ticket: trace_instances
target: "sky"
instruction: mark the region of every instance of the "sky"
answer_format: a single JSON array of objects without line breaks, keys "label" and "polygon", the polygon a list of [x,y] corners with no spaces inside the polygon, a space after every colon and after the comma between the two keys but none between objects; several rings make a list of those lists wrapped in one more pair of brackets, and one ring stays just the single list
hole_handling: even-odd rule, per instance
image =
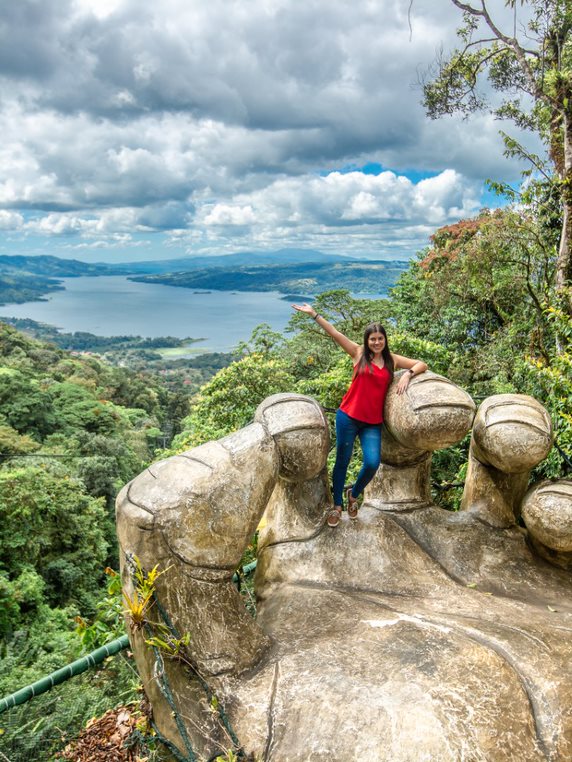
[{"label": "sky", "polygon": [[[488,114],[428,120],[424,112],[419,82],[440,53],[453,48],[460,14],[449,0],[411,0],[380,0],[83,0],[0,0],[0,254],[46,254],[92,262],[120,262],[299,248],[371,258],[407,260],[426,245],[435,229],[501,203],[484,188],[487,177],[518,184],[522,165],[504,158],[499,129],[508,129]],[[491,0],[502,18],[505,0]]]}]

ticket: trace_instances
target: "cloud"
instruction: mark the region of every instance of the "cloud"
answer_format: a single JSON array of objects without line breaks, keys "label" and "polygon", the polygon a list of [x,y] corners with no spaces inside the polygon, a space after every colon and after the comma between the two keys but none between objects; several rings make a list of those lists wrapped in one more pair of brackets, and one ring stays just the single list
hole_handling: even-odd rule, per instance
[{"label": "cloud", "polygon": [[[518,165],[504,158],[496,121],[484,114],[467,123],[456,117],[431,122],[425,118],[415,84],[419,72],[429,66],[440,46],[454,44],[454,29],[460,19],[452,3],[416,0],[409,12],[409,3],[333,0],[252,0],[230,3],[224,0],[63,0],[20,0],[0,5],[0,131],[0,207],[10,214],[32,209],[38,216],[20,228],[39,235],[86,238],[158,231],[213,251],[230,247],[238,234],[245,245],[274,247],[286,243],[330,247],[352,236],[344,247],[374,246],[373,233],[397,248],[407,240],[421,241],[418,231],[476,211],[481,184],[486,177],[518,180]],[[371,161],[394,171],[369,176],[356,169]],[[418,173],[431,176],[417,183],[408,178]],[[400,237],[396,231],[400,225],[410,230]]]},{"label": "cloud", "polygon": [[242,206],[233,206],[226,204],[216,204],[206,215],[204,219],[204,224],[209,225],[240,226],[253,224],[256,220],[252,207],[250,205]]},{"label": "cloud", "polygon": [[[437,176],[414,183],[406,177],[387,171],[374,176],[359,172],[332,172],[325,176],[310,175],[281,178],[261,189],[235,195],[232,204],[205,204],[198,208],[193,230],[188,239],[190,245],[196,245],[202,228],[211,228],[205,235],[205,241],[212,237],[212,227],[217,226],[217,245],[236,245],[236,236],[245,232],[235,230],[240,226],[248,226],[252,244],[262,248],[270,241],[283,242],[304,240],[319,248],[339,247],[343,250],[372,255],[382,249],[394,257],[392,248],[406,250],[409,257],[416,248],[421,248],[434,228],[473,214],[479,209],[478,185],[469,183],[453,170],[446,170]],[[178,239],[184,238],[184,233],[178,232]]]},{"label": "cloud", "polygon": [[100,237],[109,237],[116,240],[124,240],[124,236],[136,232],[150,232],[154,229],[143,224],[141,219],[144,215],[139,209],[129,208],[121,208],[101,211],[93,214],[83,216],[76,213],[56,212],[30,220],[23,225],[23,230],[28,233],[50,236],[72,236],[79,235],[85,238]]},{"label": "cloud", "polygon": [[310,223],[333,227],[345,227],[349,224],[382,224],[388,221],[413,223],[434,222],[441,225],[459,212],[469,214],[479,205],[475,187],[467,184],[459,174],[452,170],[446,170],[438,176],[414,183],[406,177],[387,171],[374,176],[355,171],[346,173],[333,172],[324,177],[312,176],[280,179],[260,191],[255,191],[247,196],[243,194],[236,198],[258,223],[275,224],[281,221],[286,224],[296,225]]},{"label": "cloud", "polygon": [[107,248],[128,243],[132,235],[149,233],[160,230],[171,233],[172,243],[190,252],[198,249],[220,253],[236,250],[237,246],[259,249],[292,245],[299,245],[371,256],[406,257],[423,247],[434,228],[473,214],[479,209],[478,186],[469,184],[454,170],[446,170],[438,175],[415,183],[406,177],[387,171],[372,176],[356,171],[344,173],[337,171],[324,176],[310,175],[277,179],[263,188],[231,196],[228,202],[198,201],[191,212],[184,203],[92,211],[84,215],[73,212],[54,212],[34,218],[19,227],[27,234],[66,239],[77,237],[82,239],[84,248]]},{"label": "cloud", "polygon": [[0,209],[0,230],[10,230],[12,231],[21,229],[24,223],[24,219],[21,214]]}]

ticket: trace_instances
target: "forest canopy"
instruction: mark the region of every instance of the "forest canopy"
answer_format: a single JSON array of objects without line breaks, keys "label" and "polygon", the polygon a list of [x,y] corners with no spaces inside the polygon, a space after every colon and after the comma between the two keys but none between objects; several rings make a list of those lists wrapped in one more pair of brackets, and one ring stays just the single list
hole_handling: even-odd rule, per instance
[{"label": "forest canopy", "polygon": [[[508,29],[501,21],[498,6],[486,0],[473,3],[451,0],[461,13],[462,23],[457,30],[459,46],[448,55],[439,57],[433,73],[424,82],[424,104],[429,117],[435,118],[454,113],[461,113],[466,116],[478,111],[489,111],[498,119],[507,120],[523,130],[535,133],[545,147],[546,156],[535,155],[510,134],[503,133],[505,141],[505,155],[526,160],[525,177],[540,178],[547,198],[555,199],[559,208],[559,237],[556,257],[554,261],[554,285],[568,314],[572,315],[569,287],[572,279],[572,42],[570,36],[572,29],[572,8],[568,0],[506,0],[505,7],[512,9],[513,20]],[[485,79],[488,83],[490,96],[486,96]],[[510,187],[504,185],[504,190],[516,195]]]},{"label": "forest canopy", "polygon": [[[173,392],[156,376],[109,366],[96,358],[73,355],[53,345],[29,338],[8,325],[0,325],[0,638],[3,657],[0,667],[0,692],[5,695],[124,632],[119,584],[112,570],[117,564],[112,502],[119,488],[153,460],[222,436],[249,423],[259,402],[272,393],[293,391],[314,396],[327,410],[336,408],[351,378],[351,361],[308,316],[294,311],[286,332],[282,335],[261,324],[237,351],[237,359],[220,370],[189,399],[181,391]],[[386,324],[392,351],[425,360],[433,371],[444,374],[480,399],[495,393],[528,393],[542,402],[552,415],[558,446],[538,468],[533,478],[564,475],[572,455],[572,325],[554,280],[559,232],[558,218],[545,213],[550,204],[538,203],[543,188],[539,185],[532,203],[498,210],[439,229],[398,280],[388,299],[355,299],[346,289],[327,291],[314,298],[314,308],[359,343],[365,325],[375,320]],[[119,699],[115,689],[135,695],[126,685],[126,671],[103,671],[107,678],[87,678],[84,704],[74,699],[74,710],[64,703],[45,723],[45,732],[89,719],[98,707],[108,708]],[[434,499],[444,507],[458,509],[468,449],[468,440],[435,455],[433,462]],[[168,450],[157,451],[158,435],[168,424],[176,434]],[[40,698],[30,711],[43,713]]]},{"label": "forest canopy", "polygon": [[[111,366],[95,358],[78,357],[50,343],[35,340],[0,323],[0,682],[0,694],[8,694],[124,631],[112,505],[118,489],[153,461],[217,438],[248,424],[261,401],[272,393],[291,391],[314,396],[329,412],[337,407],[352,375],[351,361],[307,315],[294,312],[284,336],[261,324],[238,349],[234,363],[220,357],[213,376],[193,395],[169,387],[156,375]],[[502,183],[491,183],[504,197],[504,207],[440,228],[406,268],[386,299],[356,299],[349,288],[321,291],[313,301],[314,308],[356,342],[360,342],[365,324],[374,321],[385,323],[393,352],[424,360],[430,368],[465,388],[478,402],[495,393],[530,394],[547,407],[554,425],[556,445],[531,478],[557,478],[570,472],[572,464],[572,52],[572,12],[568,0],[507,1],[517,15],[525,5],[529,13],[525,24],[515,23],[513,34],[502,31],[485,0],[473,3],[450,0],[461,11],[458,48],[437,62],[436,72],[424,83],[425,106],[431,118],[485,109],[539,135],[547,153],[536,157],[506,133],[506,154],[525,159],[525,180],[518,192]],[[47,713],[41,698],[34,701],[25,717],[44,734],[63,731],[136,693],[121,669],[88,678],[81,690],[70,688],[69,699]],[[451,511],[459,508],[469,439],[433,456],[433,500]],[[175,435],[167,450],[158,450],[159,434],[168,427]],[[502,102],[488,102],[480,85],[485,77]],[[35,739],[22,735],[21,746],[33,756]]]}]

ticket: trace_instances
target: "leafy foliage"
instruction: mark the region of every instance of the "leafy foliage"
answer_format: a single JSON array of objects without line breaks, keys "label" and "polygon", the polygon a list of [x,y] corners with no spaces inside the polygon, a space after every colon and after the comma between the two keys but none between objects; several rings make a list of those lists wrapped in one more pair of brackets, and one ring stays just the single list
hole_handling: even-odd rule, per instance
[{"label": "leafy foliage", "polygon": [[[456,112],[466,115],[479,110],[490,110],[497,118],[511,119],[518,127],[535,131],[545,144],[552,166],[527,150],[513,137],[504,134],[506,156],[516,156],[527,161],[526,176],[536,175],[548,182],[557,193],[562,210],[559,253],[555,263],[554,284],[562,299],[572,276],[572,157],[568,149],[572,136],[572,8],[568,0],[508,0],[505,4],[513,8],[514,22],[512,33],[505,33],[488,0],[482,0],[476,5],[458,0],[450,0],[463,13],[463,23],[457,30],[460,45],[448,57],[439,59],[436,71],[424,84],[424,104],[430,117],[435,118]],[[478,87],[482,78],[488,78],[494,96],[501,94],[501,99],[486,97]],[[525,6],[526,22],[517,22],[519,7]],[[572,302],[566,301],[565,306],[568,315],[572,315]]]},{"label": "leafy foliage", "polygon": [[486,212],[476,219],[443,228],[434,235],[432,249],[421,254],[393,290],[395,314],[399,328],[409,334],[426,337],[448,349],[451,359],[449,373],[462,384],[468,385],[475,394],[510,391],[515,357],[531,351],[547,358],[554,347],[554,331],[549,328],[544,309],[547,300],[553,298],[551,285],[554,266],[554,247],[540,235],[535,219],[508,209],[492,213]]},{"label": "leafy foliage", "polygon": [[203,387],[194,400],[191,413],[183,422],[185,429],[173,442],[173,448],[177,451],[196,446],[212,439],[217,439],[249,423],[252,419],[257,406],[264,398],[272,394],[293,389],[294,380],[284,360],[268,355],[253,353],[233,363],[217,373],[213,379]]},{"label": "leafy foliage", "polygon": [[[570,363],[572,324],[565,305],[568,295],[556,292],[553,276],[556,258],[556,229],[534,203],[527,207],[484,213],[477,218],[440,229],[433,237],[433,248],[420,254],[392,291],[392,303],[398,328],[410,336],[425,337],[448,350],[450,361],[446,374],[477,398],[499,393],[529,393],[543,403],[552,416],[559,445],[570,456],[572,449],[569,412],[572,408],[572,375]],[[562,456],[554,449],[535,475],[558,476],[565,465]],[[463,460],[461,456],[456,475],[450,474],[444,481],[459,481],[463,476]],[[456,505],[458,494],[452,491],[451,497]],[[444,453],[435,460],[443,462]]]},{"label": "leafy foliage", "polygon": [[[120,576],[112,574],[107,590],[104,585],[104,568],[117,564],[113,504],[117,490],[145,467],[152,458],[157,435],[167,423],[175,430],[188,410],[188,395],[170,392],[158,379],[108,366],[95,359],[78,358],[56,347],[30,338],[0,323],[0,654],[0,693],[6,695],[78,658],[81,651],[109,641],[124,631],[122,601],[116,602]],[[46,750],[62,745],[67,729],[74,727],[129,695],[135,698],[136,673],[123,657],[106,669],[101,669],[10,713],[10,733],[1,739],[13,758],[45,758]],[[18,716],[27,733],[14,730],[13,718]]]},{"label": "leafy foliage", "polygon": [[[224,436],[248,424],[261,401],[272,393],[292,391],[314,396],[327,410],[336,408],[351,379],[351,361],[307,315],[293,313],[285,337],[262,325],[240,347],[235,360],[204,384],[189,405],[185,394],[174,394],[145,375],[102,365],[99,361],[80,359],[0,325],[0,567],[0,689],[6,694],[122,633],[124,604],[144,617],[147,596],[122,602],[119,576],[107,568],[108,580],[103,585],[103,569],[115,565],[112,503],[115,492],[157,454],[151,448],[169,419],[178,433],[166,455]],[[400,278],[388,299],[356,300],[345,290],[325,291],[316,297],[312,306],[352,339],[360,343],[365,325],[376,320],[386,324],[392,352],[425,360],[433,371],[446,375],[478,398],[501,392],[532,394],[548,408],[554,422],[559,445],[533,476],[558,477],[565,467],[562,452],[572,459],[572,325],[567,308],[571,296],[554,285],[561,212],[549,182],[530,184],[517,207],[483,214],[437,230],[430,248],[420,253]],[[433,477],[442,487],[433,498],[447,508],[458,509],[465,474],[469,438],[433,458]],[[74,717],[107,709],[116,695],[106,676],[85,677],[84,699],[70,689],[77,706],[56,707],[53,721],[66,727],[64,708]],[[134,689],[121,666],[115,679],[125,695]],[[246,603],[252,609],[250,581],[242,585]],[[256,557],[255,537],[244,560]],[[358,458],[350,466],[349,478],[358,469]]]},{"label": "leafy foliage", "polygon": [[99,576],[107,558],[108,548],[102,527],[107,519],[103,502],[85,494],[81,482],[66,476],[61,478],[41,468],[29,467],[11,470],[7,473],[0,472],[0,529],[1,565],[6,571],[21,576],[23,569],[34,569],[44,582],[44,597],[53,606],[63,606],[74,603],[87,607],[91,604],[90,593],[95,593],[99,586]]},{"label": "leafy foliage", "polygon": [[546,460],[537,469],[538,474],[550,478],[557,478],[561,473],[563,466],[563,454],[567,455],[569,461],[572,461],[572,322],[569,318],[565,309],[560,306],[546,308],[546,318],[562,343],[560,350],[547,359],[529,355],[518,365],[522,376],[522,383],[528,393],[542,401],[550,412],[555,425],[555,434],[558,448],[553,449]]},{"label": "leafy foliage", "polygon": [[124,634],[125,630],[121,576],[108,566],[104,571],[108,576],[107,592],[97,602],[95,608],[95,615],[90,622],[79,615],[75,617],[76,631],[80,637],[84,652],[89,652],[108,643]]}]

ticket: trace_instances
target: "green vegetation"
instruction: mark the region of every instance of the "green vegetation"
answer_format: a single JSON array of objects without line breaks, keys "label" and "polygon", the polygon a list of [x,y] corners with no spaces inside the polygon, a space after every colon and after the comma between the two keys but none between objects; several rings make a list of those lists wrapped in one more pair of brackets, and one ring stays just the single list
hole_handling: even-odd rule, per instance
[{"label": "green vegetation", "polygon": [[[115,590],[106,590],[106,567],[118,568],[113,505],[118,488],[138,474],[154,456],[154,448],[166,428],[177,433],[180,419],[188,410],[188,395],[170,391],[156,376],[110,367],[93,358],[74,357],[64,350],[28,337],[0,323],[0,654],[0,695],[6,695],[77,658],[82,652],[116,636],[124,627],[115,596],[118,580],[112,575]],[[84,722],[118,700],[127,691],[133,699],[134,675],[132,666],[123,658],[115,660],[110,670],[98,670],[67,691],[62,685],[60,702],[46,696],[24,710],[13,710],[27,724],[37,725],[36,740],[38,744],[53,736],[56,727],[65,735],[74,722]],[[48,758],[34,753],[28,732],[10,747],[10,758]]]},{"label": "green vegetation", "polygon": [[[450,0],[462,13],[463,24],[457,29],[459,47],[438,61],[438,66],[424,85],[424,104],[431,119],[455,112],[468,115],[483,110],[536,134],[545,148],[546,156],[535,155],[512,136],[502,131],[506,156],[525,160],[524,183],[518,192],[506,184],[490,182],[492,188],[519,206],[471,223],[474,231],[449,228],[436,238],[432,259],[422,258],[401,283],[397,298],[410,300],[399,313],[406,326],[415,331],[423,320],[434,335],[436,313],[447,325],[442,339],[456,349],[453,373],[480,392],[517,390],[534,395],[546,405],[554,419],[558,445],[571,457],[571,427],[572,209],[572,44],[572,8],[567,0],[506,0],[505,5],[513,10],[513,30],[508,33],[489,0],[474,3]],[[547,476],[556,476],[562,468],[562,456],[555,449],[538,471]],[[487,98],[480,84],[485,77],[495,94]]]},{"label": "green vegetation", "polygon": [[191,338],[180,339],[172,336],[147,338],[126,335],[107,337],[99,336],[88,332],[78,331],[71,333],[62,332],[53,326],[26,318],[8,318],[1,318],[2,322],[9,324],[22,331],[31,333],[34,337],[51,343],[63,349],[76,352],[89,352],[102,354],[106,352],[134,349],[151,349],[180,348],[200,340]]},{"label": "green vegetation", "polygon": [[0,304],[13,303],[22,303],[30,301],[40,301],[46,294],[63,289],[59,281],[41,276],[15,273],[11,274],[0,272]]},{"label": "green vegetation", "polygon": [[92,264],[72,259],[63,259],[58,257],[46,255],[31,256],[19,255],[0,255],[0,271],[5,272],[40,275],[48,277],[68,277],[91,276],[124,274],[128,271],[126,267],[101,264]]},{"label": "green vegetation", "polygon": [[[487,109],[500,119],[510,120],[520,128],[534,132],[540,137],[546,149],[549,160],[533,154],[512,137],[504,133],[506,155],[521,157],[529,165],[525,172],[527,176],[538,175],[550,186],[550,195],[556,198],[561,209],[558,254],[554,261],[555,272],[554,285],[561,298],[568,314],[572,316],[572,302],[567,288],[572,280],[572,118],[572,6],[568,0],[506,0],[505,5],[512,8],[514,16],[513,29],[506,33],[506,16],[502,21],[492,3],[482,0],[477,4],[450,0],[463,14],[463,24],[457,31],[460,45],[449,57],[439,60],[435,76],[424,84],[424,103],[430,117],[435,118],[456,112],[466,115]],[[479,85],[484,76],[500,98],[487,98]],[[519,6],[525,6],[525,24],[521,20]],[[519,195],[509,188],[504,188],[514,196]]]},{"label": "green vegetation", "polygon": [[109,275],[119,275],[124,274],[128,271],[115,267],[107,267],[106,265],[90,264],[74,260],[66,260],[51,256],[34,256],[0,255],[0,304],[13,303],[20,303],[40,300],[47,294],[64,288],[58,278],[67,277]]},{"label": "green vegetation", "polygon": [[383,261],[349,260],[345,262],[324,263],[308,262],[292,264],[284,264],[237,266],[230,268],[221,267],[166,274],[130,277],[130,280],[196,289],[214,289],[226,291],[278,291],[284,293],[319,293],[339,287],[340,284],[353,293],[386,293],[407,266],[405,261]]},{"label": "green vegetation", "polygon": [[218,371],[232,361],[233,355],[229,353],[207,353],[193,345],[200,339],[167,337],[144,338],[139,336],[121,336],[105,337],[86,332],[65,333],[50,325],[25,318],[0,318],[0,320],[38,339],[49,342],[63,349],[88,356],[95,355],[111,365],[146,374],[151,373],[161,376],[161,384],[173,392],[179,392],[186,397],[196,391]]}]

